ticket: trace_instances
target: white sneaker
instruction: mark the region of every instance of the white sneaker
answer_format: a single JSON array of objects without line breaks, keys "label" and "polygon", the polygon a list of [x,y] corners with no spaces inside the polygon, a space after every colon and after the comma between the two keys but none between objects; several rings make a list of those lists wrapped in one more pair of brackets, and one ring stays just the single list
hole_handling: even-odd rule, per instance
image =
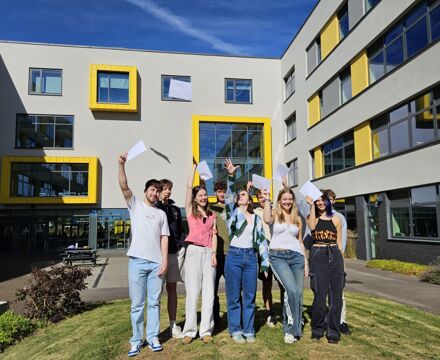
[{"label": "white sneaker", "polygon": [[181,338],[182,336],[182,331],[181,327],[180,327],[175,324],[174,323],[173,327],[170,327],[170,329],[169,333],[170,337],[175,338]]},{"label": "white sneaker", "polygon": [[287,344],[291,344],[297,341],[297,339],[292,335],[287,333],[285,334],[284,335],[284,342]]}]

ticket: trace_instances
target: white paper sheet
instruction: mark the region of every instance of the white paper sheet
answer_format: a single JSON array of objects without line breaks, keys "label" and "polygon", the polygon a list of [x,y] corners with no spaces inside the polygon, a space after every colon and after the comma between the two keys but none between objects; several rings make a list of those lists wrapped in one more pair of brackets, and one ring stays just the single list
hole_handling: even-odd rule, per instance
[{"label": "white paper sheet", "polygon": [[213,175],[206,161],[204,160],[197,165],[197,168],[196,168],[199,173],[200,177],[205,181],[210,179],[213,178]]},{"label": "white paper sheet", "polygon": [[304,196],[308,196],[310,197],[315,201],[321,197],[322,195],[322,193],[312,182],[308,181],[300,188],[299,192]]},{"label": "white paper sheet", "polygon": [[284,164],[279,164],[275,171],[274,177],[272,177],[276,180],[281,181],[283,180],[281,179],[289,173],[289,168]]},{"label": "white paper sheet", "polygon": [[189,82],[181,81],[173,79],[171,79],[170,82],[169,92],[169,96],[173,98],[185,100],[191,100],[192,98],[192,84]]},{"label": "white paper sheet", "polygon": [[271,184],[270,180],[255,174],[253,174],[252,177],[252,183],[253,187],[262,190],[270,190],[270,184]]},{"label": "white paper sheet", "polygon": [[129,161],[131,160],[142,153],[146,151],[146,147],[143,141],[141,140],[135,144],[128,152],[127,161]]}]

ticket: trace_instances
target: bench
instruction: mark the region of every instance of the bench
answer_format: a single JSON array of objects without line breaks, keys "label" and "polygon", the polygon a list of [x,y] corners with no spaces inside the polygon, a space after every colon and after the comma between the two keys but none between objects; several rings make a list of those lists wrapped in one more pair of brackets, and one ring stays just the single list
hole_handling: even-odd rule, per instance
[{"label": "bench", "polygon": [[97,252],[96,250],[86,249],[66,249],[62,255],[63,264],[64,263],[70,265],[77,261],[81,261],[82,263],[86,262],[90,262],[96,265],[97,257],[98,257]]}]

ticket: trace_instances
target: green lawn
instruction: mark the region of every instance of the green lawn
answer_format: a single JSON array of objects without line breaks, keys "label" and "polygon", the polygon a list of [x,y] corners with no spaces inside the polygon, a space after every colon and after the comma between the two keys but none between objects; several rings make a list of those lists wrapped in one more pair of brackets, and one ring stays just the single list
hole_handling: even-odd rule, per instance
[{"label": "green lawn", "polygon": [[[440,359],[440,317],[436,316],[402,305],[382,299],[353,293],[346,293],[348,321],[353,332],[352,336],[343,336],[338,346],[329,344],[323,339],[319,342],[310,341],[310,325],[306,324],[303,340],[291,345],[284,344],[280,324],[274,330],[265,326],[264,313],[261,309],[262,302],[260,295],[257,300],[258,309],[256,317],[257,343],[238,345],[232,342],[227,333],[225,317],[221,332],[214,336],[214,343],[205,345],[199,339],[187,346],[181,345],[177,339],[168,339],[166,335],[167,318],[166,307],[162,307],[162,333],[161,337],[164,347],[164,352],[154,354],[146,347],[136,359],[156,358],[160,359],[323,359]],[[0,354],[1,359],[27,360],[34,359],[79,359],[125,359],[129,346],[128,341],[131,335],[131,328],[129,320],[129,301],[123,300],[97,306],[79,315],[43,329]],[[184,299],[180,298],[178,318],[182,320],[184,311]],[[305,307],[310,306],[312,299],[311,291],[305,291]],[[279,292],[274,292],[275,300],[279,299]],[[226,303],[223,295],[222,306]],[[275,310],[280,311],[279,304]]]}]

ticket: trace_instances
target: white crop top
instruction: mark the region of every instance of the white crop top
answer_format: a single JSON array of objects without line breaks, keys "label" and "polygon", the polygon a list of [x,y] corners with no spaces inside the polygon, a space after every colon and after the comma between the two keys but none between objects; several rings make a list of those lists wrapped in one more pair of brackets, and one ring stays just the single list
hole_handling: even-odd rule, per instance
[{"label": "white crop top", "polygon": [[299,226],[291,224],[281,223],[274,222],[270,227],[272,237],[270,242],[269,249],[283,249],[295,251],[305,255],[302,248],[297,237],[299,233]]},{"label": "white crop top", "polygon": [[233,238],[231,241],[230,246],[232,246],[240,248],[252,248],[253,246],[253,230],[255,218],[253,218],[253,221],[245,227],[245,228],[239,237],[235,236]]}]

